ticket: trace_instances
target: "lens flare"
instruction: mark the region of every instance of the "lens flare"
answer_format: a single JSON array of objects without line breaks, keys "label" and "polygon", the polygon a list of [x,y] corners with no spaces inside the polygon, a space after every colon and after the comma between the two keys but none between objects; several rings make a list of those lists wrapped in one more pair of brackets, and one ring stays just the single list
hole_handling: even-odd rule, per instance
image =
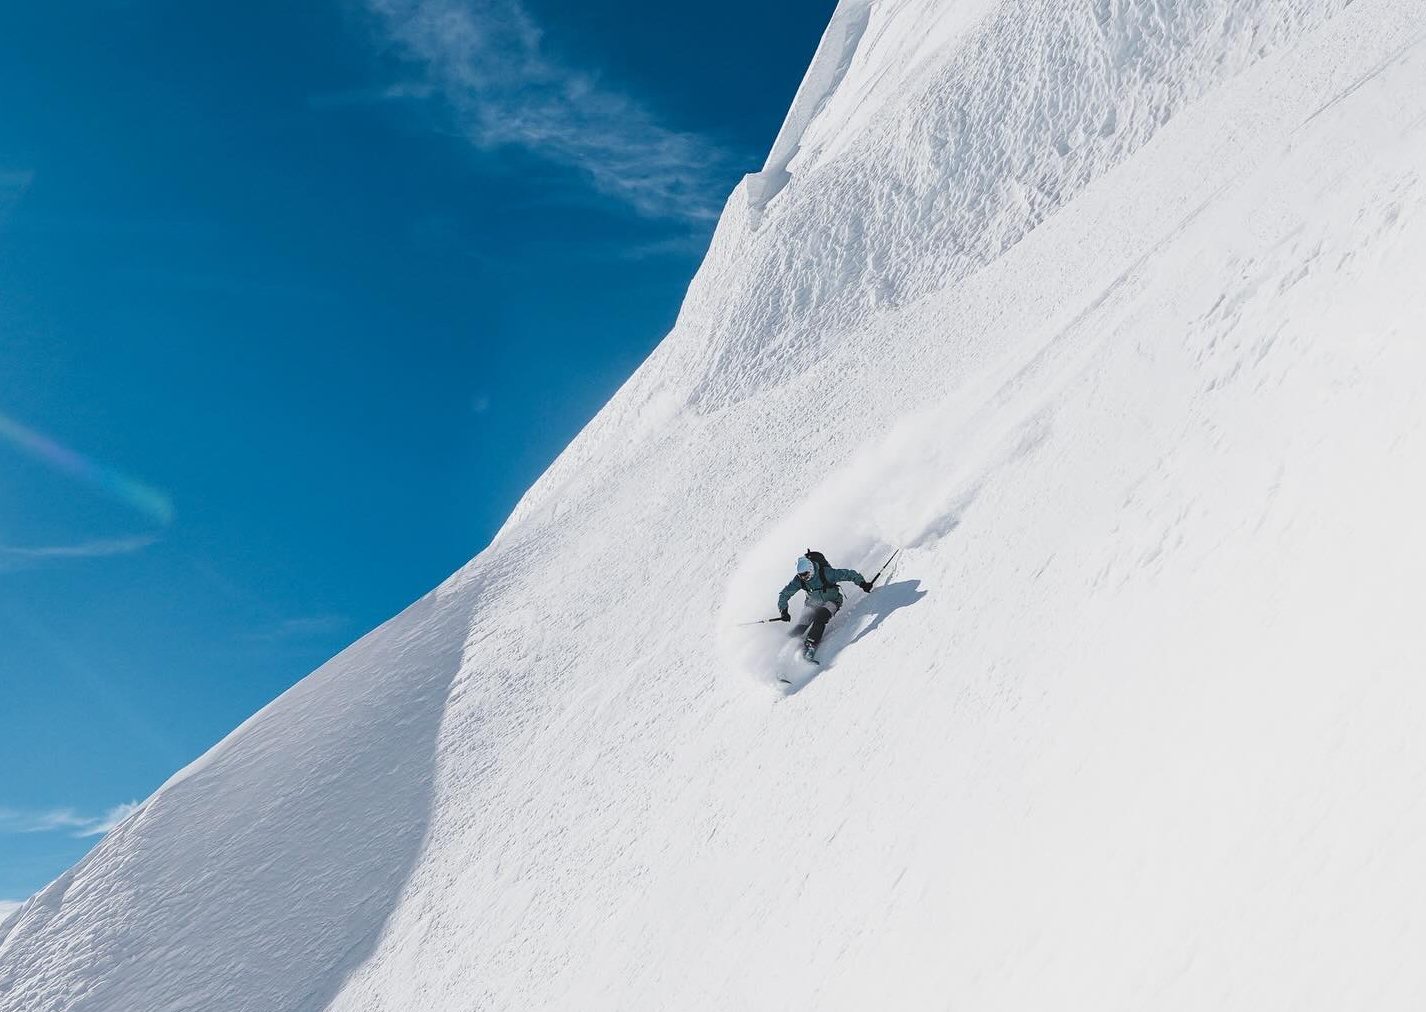
[{"label": "lens flare", "polygon": [[0,437],[34,459],[100,490],[165,526],[173,520],[173,507],[167,495],[113,469],[102,465],[13,420],[0,413]]}]

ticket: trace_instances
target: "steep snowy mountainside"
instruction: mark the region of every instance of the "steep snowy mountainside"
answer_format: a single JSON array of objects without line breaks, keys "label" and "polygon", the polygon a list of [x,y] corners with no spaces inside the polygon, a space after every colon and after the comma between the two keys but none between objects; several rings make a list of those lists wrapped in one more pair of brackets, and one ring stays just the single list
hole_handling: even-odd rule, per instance
[{"label": "steep snowy mountainside", "polygon": [[[418,853],[423,839],[434,756],[431,747],[478,593],[473,581],[456,595],[432,593],[319,669],[173,778],[69,872],[31,899],[0,932],[0,1009],[75,1008],[120,1010],[324,1008],[343,973],[363,957]],[[22,958],[58,959],[64,974]]]},{"label": "steep snowy mountainside", "polygon": [[[677,372],[701,375],[692,404],[705,411],[797,375],[809,359],[827,353],[846,320],[907,303],[982,269],[1097,178],[1141,147],[1188,104],[1346,7],[1344,0],[1096,4],[901,1],[870,5],[869,18],[849,56],[834,47],[842,74],[812,70],[757,185],[796,149],[788,167],[802,185],[776,194],[737,239],[731,274],[712,286],[716,307],[689,299],[702,324],[698,341],[685,341]],[[868,4],[843,2],[833,20],[856,26]],[[809,103],[821,113],[811,118],[800,108]]]},{"label": "steep snowy mountainside", "polygon": [[[765,174],[735,191],[673,333],[525,498],[494,544],[441,587],[276,701],[158,793],[70,873],[0,927],[0,1010],[339,1009],[1420,1008],[1426,828],[1421,673],[1426,490],[1426,10],[1413,0],[1338,3],[1104,3],[1082,13],[1047,3],[890,1],[841,5],[768,165],[787,158],[774,193]],[[850,598],[823,647],[823,667],[784,697],[761,681],[778,631],[734,625],[767,614],[795,556],[811,542],[844,566],[874,567],[893,544],[906,550],[884,589]]]},{"label": "steep snowy mountainside", "polygon": [[[462,993],[489,1007],[937,1007],[950,999],[1010,1008],[1059,1002],[1198,1005],[1241,978],[1244,1008],[1282,979],[1286,1003],[1333,1008],[1352,975],[1309,963],[1313,947],[1361,950],[1339,924],[1293,937],[1305,910],[1353,906],[1337,880],[1270,871],[1280,849],[1343,870],[1382,847],[1382,821],[1400,820],[1392,857],[1360,882],[1363,911],[1399,917],[1420,880],[1398,862],[1421,828],[1421,807],[1407,803],[1323,819],[1392,755],[1394,784],[1414,774],[1410,717],[1388,716],[1410,679],[1415,595],[1401,575],[1422,561],[1421,541],[1400,525],[1418,505],[1420,294],[1421,14],[1408,5],[1358,6],[1185,109],[1156,139],[980,273],[913,307],[849,315],[833,354],[808,360],[796,379],[716,411],[679,411],[671,393],[703,378],[680,373],[679,346],[718,334],[715,297],[746,252],[744,194],[736,194],[676,333],[530,501],[510,532],[552,563],[514,602],[527,627],[476,663],[490,670],[535,635],[555,661],[543,690],[566,700],[549,729],[509,743],[499,771],[461,761],[457,742],[516,718],[518,686],[451,704],[449,785],[480,781],[476,811],[523,813],[519,827],[474,823],[450,805],[381,949],[345,990],[339,1008],[454,1003]],[[744,575],[787,565],[809,535],[849,553],[870,540],[912,544],[888,614],[871,597],[823,677],[767,711],[723,645],[709,656],[706,629],[763,613],[777,585]],[[1412,996],[1405,945],[1387,944],[1354,964],[1401,1004]],[[604,583],[562,580],[559,559],[577,558],[618,588],[571,632],[528,616],[583,614]],[[470,963],[423,953],[428,937],[489,940]],[[1385,603],[1339,575],[1354,554],[1386,581]],[[1223,905],[1237,918],[1192,974],[1182,974]],[[1336,775],[1295,781],[1294,761],[1319,773],[1336,753]],[[472,900],[461,912],[434,909],[446,889]],[[1359,518],[1375,502],[1387,525],[1363,534]],[[1371,369],[1349,360],[1357,342],[1374,349]],[[716,596],[703,586],[706,572],[732,574]],[[612,627],[631,643],[590,645]],[[1342,651],[1365,638],[1350,667]]]}]

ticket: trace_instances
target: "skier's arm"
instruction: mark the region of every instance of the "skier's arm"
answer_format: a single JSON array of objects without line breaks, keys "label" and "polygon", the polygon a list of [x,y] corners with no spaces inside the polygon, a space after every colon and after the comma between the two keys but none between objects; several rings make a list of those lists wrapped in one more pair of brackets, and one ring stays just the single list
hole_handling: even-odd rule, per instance
[{"label": "skier's arm", "polygon": [[781,591],[778,598],[778,610],[779,614],[787,613],[790,600],[795,593],[802,588],[799,580],[794,578]]},{"label": "skier's arm", "polygon": [[859,586],[863,591],[870,591],[870,585],[858,571],[850,569],[839,569],[833,568],[827,570],[827,577],[837,582],[852,582]]}]

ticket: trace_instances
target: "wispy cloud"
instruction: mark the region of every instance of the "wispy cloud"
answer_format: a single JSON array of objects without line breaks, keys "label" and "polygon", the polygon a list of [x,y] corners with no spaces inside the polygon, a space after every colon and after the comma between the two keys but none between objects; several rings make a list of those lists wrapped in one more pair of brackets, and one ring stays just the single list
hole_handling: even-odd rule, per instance
[{"label": "wispy cloud", "polygon": [[2,922],[22,906],[22,901],[4,900],[0,900],[0,922]]},{"label": "wispy cloud", "polygon": [[669,129],[640,101],[606,85],[593,74],[567,65],[547,52],[540,29],[518,0],[367,0],[407,56],[425,65],[431,82],[455,112],[464,135],[479,148],[517,147],[582,171],[598,191],[621,200],[641,214],[653,218],[707,220],[715,218],[725,195],[720,189],[729,154],[700,135]]},{"label": "wispy cloud", "polygon": [[366,106],[405,100],[418,100],[432,97],[436,91],[435,85],[428,82],[400,82],[380,88],[368,88],[314,93],[307,96],[306,103],[310,110],[320,111]]},{"label": "wispy cloud", "polygon": [[248,633],[248,639],[263,642],[286,642],[314,637],[333,635],[341,632],[349,627],[350,621],[347,617],[335,614],[321,614],[317,615],[288,618]]},{"label": "wispy cloud", "polygon": [[157,535],[143,535],[121,538],[93,540],[69,545],[21,546],[0,545],[0,571],[19,568],[52,560],[83,559],[123,555],[141,551],[158,541]]},{"label": "wispy cloud", "polygon": [[639,261],[663,257],[699,257],[705,252],[707,243],[694,236],[686,235],[675,235],[643,242],[628,244],[614,251],[614,255],[624,260]]},{"label": "wispy cloud", "polygon": [[115,806],[100,815],[85,815],[71,808],[61,808],[45,810],[21,810],[0,808],[0,833],[24,833],[67,832],[71,837],[80,838],[102,835],[110,830],[139,807],[136,801]]}]

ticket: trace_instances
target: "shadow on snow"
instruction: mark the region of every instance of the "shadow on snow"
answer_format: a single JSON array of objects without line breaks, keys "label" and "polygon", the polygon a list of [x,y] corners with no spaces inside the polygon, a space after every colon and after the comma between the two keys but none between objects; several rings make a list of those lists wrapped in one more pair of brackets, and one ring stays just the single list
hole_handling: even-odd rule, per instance
[{"label": "shadow on snow", "polygon": [[807,671],[792,676],[792,682],[784,689],[785,695],[793,695],[824,674],[832,667],[842,650],[857,643],[877,630],[890,615],[916,603],[927,594],[917,578],[883,585],[854,605],[841,611],[830,623],[821,645],[818,665],[806,665]]}]

